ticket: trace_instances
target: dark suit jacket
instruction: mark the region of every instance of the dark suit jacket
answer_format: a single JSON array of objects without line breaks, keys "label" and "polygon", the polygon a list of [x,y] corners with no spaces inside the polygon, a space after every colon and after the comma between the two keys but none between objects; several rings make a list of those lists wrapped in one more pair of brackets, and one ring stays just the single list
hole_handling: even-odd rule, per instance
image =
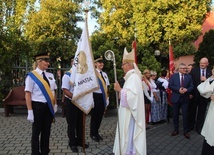
[{"label": "dark suit jacket", "polygon": [[[193,93],[194,97],[200,96],[200,94],[197,89],[197,86],[201,83],[200,76],[201,78],[201,74],[200,67],[196,67],[198,68],[193,68],[190,73],[191,77],[192,76],[194,87]],[[212,74],[212,72],[210,68],[207,68],[206,71],[206,78],[209,78]]]},{"label": "dark suit jacket", "polygon": [[180,80],[180,76],[179,73],[175,73],[170,77],[169,82],[169,87],[172,91],[171,102],[174,103],[178,102],[178,101],[181,96],[185,98],[183,99],[188,102],[189,102],[189,95],[190,93],[194,88],[192,77],[188,74],[184,74],[184,88],[188,89],[186,90],[188,91],[184,94],[180,94],[179,91],[180,87],[181,88]]}]

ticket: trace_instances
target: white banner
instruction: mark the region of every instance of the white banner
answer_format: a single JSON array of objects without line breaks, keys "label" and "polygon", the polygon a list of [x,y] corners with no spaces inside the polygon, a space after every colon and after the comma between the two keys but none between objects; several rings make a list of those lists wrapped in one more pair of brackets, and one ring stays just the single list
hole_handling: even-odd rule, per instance
[{"label": "white banner", "polygon": [[93,106],[94,102],[93,101],[93,91],[99,88],[99,86],[97,78],[95,71],[94,60],[89,40],[87,27],[86,23],[79,41],[77,49],[75,55],[74,59],[74,63],[72,67],[71,84],[75,85],[74,86],[74,90],[73,95],[72,102],[86,114],[88,114]]}]

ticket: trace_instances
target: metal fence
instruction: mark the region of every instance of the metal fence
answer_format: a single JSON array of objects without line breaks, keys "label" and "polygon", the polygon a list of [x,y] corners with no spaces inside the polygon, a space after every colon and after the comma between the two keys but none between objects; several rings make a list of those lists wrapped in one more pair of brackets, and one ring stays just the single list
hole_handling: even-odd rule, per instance
[{"label": "metal fence", "polygon": [[[31,71],[31,67],[25,66],[26,67],[15,66],[17,67],[13,67],[12,72],[12,77],[13,75],[12,80],[13,78],[12,83],[13,88],[15,86],[21,86],[25,85],[25,82],[26,74]],[[58,69],[54,68],[48,68],[48,71],[54,74],[55,80],[56,80],[57,88],[56,92],[57,98],[58,100],[62,98],[62,92],[61,88],[62,80],[62,76],[63,76],[65,71],[69,70],[71,68],[62,68]]]}]

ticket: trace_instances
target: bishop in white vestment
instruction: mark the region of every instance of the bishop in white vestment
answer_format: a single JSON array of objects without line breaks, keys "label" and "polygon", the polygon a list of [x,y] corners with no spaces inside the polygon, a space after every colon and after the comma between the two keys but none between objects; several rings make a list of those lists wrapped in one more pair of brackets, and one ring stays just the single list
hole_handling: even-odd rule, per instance
[{"label": "bishop in white vestment", "polygon": [[115,155],[146,155],[146,138],[145,119],[144,98],[141,79],[139,70],[134,62],[134,51],[128,53],[125,49],[123,57],[123,62],[122,67],[124,71],[125,75],[125,83],[122,89],[117,81],[114,85],[114,89],[120,93],[120,106],[118,112],[119,115],[117,128],[113,151]]}]

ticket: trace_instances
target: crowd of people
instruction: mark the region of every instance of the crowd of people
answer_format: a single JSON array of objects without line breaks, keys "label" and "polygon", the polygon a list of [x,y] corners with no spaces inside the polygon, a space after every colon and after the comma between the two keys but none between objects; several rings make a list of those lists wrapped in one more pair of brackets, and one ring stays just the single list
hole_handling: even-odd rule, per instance
[{"label": "crowd of people", "polygon": [[[194,130],[205,137],[203,145],[202,154],[205,155],[214,154],[214,136],[213,132],[214,128],[213,115],[214,115],[213,108],[214,97],[213,93],[214,87],[214,70],[208,68],[209,63],[207,58],[202,58],[199,63],[199,67],[195,67],[191,64],[187,65],[183,63],[179,64],[175,72],[169,77],[167,70],[162,70],[159,77],[157,72],[152,70],[146,69],[141,73],[134,61],[134,51],[128,53],[125,49],[124,51],[121,68],[124,72],[123,82],[114,82],[114,90],[119,93],[120,101],[118,112],[118,121],[115,138],[113,152],[117,155],[146,155],[146,130],[149,124],[168,121],[168,104],[171,103],[173,114],[173,131],[170,136],[175,136],[179,134],[179,115],[181,114],[183,118],[183,134],[186,139],[190,139],[189,131]],[[35,56],[35,62],[36,66],[34,70],[27,75],[25,82],[26,101],[28,110],[28,115],[27,120],[32,122],[32,133],[31,148],[33,155],[46,155],[50,152],[49,145],[49,141],[51,125],[54,120],[54,115],[57,110],[57,102],[55,92],[57,88],[53,74],[46,72],[49,65],[49,55],[46,53],[42,53]],[[68,144],[73,152],[78,152],[77,146],[88,148],[88,144],[83,143],[84,139],[83,133],[83,112],[71,102],[73,94],[74,88],[70,83],[70,76],[72,76],[72,71],[70,70],[63,75],[61,88],[63,91],[65,106],[65,113],[67,124],[67,133],[69,140]],[[90,136],[93,141],[98,142],[104,139],[99,133],[100,127],[105,110],[108,105],[108,87],[110,84],[107,74],[102,71],[104,64],[102,57],[97,57],[95,61],[96,74],[101,88],[93,92],[94,106],[91,111],[90,130]],[[198,89],[203,87],[207,89]],[[207,108],[209,113],[206,114]],[[205,83],[208,83],[205,87]],[[205,90],[209,89],[209,92]]]},{"label": "crowd of people", "polygon": [[[186,139],[190,139],[189,131],[195,130],[199,134],[203,135],[205,138],[203,145],[202,152],[203,155],[210,155],[214,154],[213,134],[211,130],[213,131],[214,123],[210,118],[213,117],[213,113],[212,106],[214,97],[213,96],[214,91],[212,82],[214,75],[214,69],[212,70],[208,67],[209,63],[208,59],[204,57],[200,59],[199,66],[193,67],[193,64],[187,65],[181,62],[177,67],[175,71],[171,76],[167,76],[167,71],[163,70],[160,77],[158,79],[155,71],[144,70],[143,75],[144,75],[142,84],[143,83],[145,102],[145,118],[146,124],[151,123],[159,122],[167,119],[167,109],[169,102],[172,103],[173,131],[170,136],[175,136],[179,134],[179,115],[182,115],[183,119],[183,134]],[[208,79],[209,83],[207,87],[205,84]],[[204,89],[199,90],[199,86]],[[208,87],[210,88],[208,93],[207,91]],[[172,90],[167,92],[167,89]],[[151,105],[146,105],[149,103]]]}]

